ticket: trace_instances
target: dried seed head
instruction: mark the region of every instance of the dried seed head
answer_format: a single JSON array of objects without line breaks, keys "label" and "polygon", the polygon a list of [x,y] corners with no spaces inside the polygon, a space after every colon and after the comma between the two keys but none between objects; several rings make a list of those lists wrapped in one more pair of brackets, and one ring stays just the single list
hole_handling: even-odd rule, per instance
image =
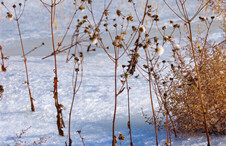
[{"label": "dried seed head", "polygon": [[149,37],[146,42],[147,44],[151,44],[151,39]]},{"label": "dried seed head", "polygon": [[105,23],[104,26],[107,27],[108,25],[108,23]]},{"label": "dried seed head", "polygon": [[130,74],[129,73],[125,73],[124,75],[126,79],[130,77]]},{"label": "dried seed head", "polygon": [[122,34],[125,35],[127,34],[126,31],[123,31]]},{"label": "dried seed head", "polygon": [[163,39],[165,41],[169,40],[170,39],[166,36],[164,36]]},{"label": "dried seed head", "polygon": [[79,72],[79,68],[76,68],[75,71],[78,72]]},{"label": "dried seed head", "polygon": [[138,29],[134,26],[132,26],[132,30],[135,31]]},{"label": "dried seed head", "polygon": [[121,40],[123,38],[121,36],[117,35],[116,37],[115,35],[115,40]]},{"label": "dried seed head", "polygon": [[120,140],[124,140],[125,138],[120,132],[118,139]]},{"label": "dried seed head", "polygon": [[127,19],[127,21],[133,21],[133,17],[132,16],[128,16]]},{"label": "dried seed head", "polygon": [[200,16],[199,18],[202,22],[205,21],[205,18]]},{"label": "dried seed head", "polygon": [[86,15],[82,17],[84,18],[82,19],[87,19],[89,17]]},{"label": "dried seed head", "polygon": [[173,24],[175,22],[172,20],[170,20],[170,23]]},{"label": "dried seed head", "polygon": [[92,2],[92,0],[88,0],[88,4],[91,4]]},{"label": "dried seed head", "polygon": [[144,26],[141,26],[139,29],[140,32],[145,33],[146,30]]},{"label": "dried seed head", "polygon": [[211,19],[214,19],[215,17],[216,16],[211,16]]},{"label": "dried seed head", "polygon": [[10,23],[13,19],[13,14],[9,12],[7,12],[7,16],[6,16],[10,21]]},{"label": "dried seed head", "polygon": [[165,30],[166,28],[165,24],[162,28],[162,30]]},{"label": "dried seed head", "polygon": [[105,10],[104,13],[106,17],[109,13],[109,10]]},{"label": "dried seed head", "polygon": [[174,24],[173,27],[176,28],[180,28],[180,25],[178,24]]},{"label": "dried seed head", "polygon": [[143,45],[143,49],[145,49],[149,47],[147,46],[149,45],[145,44]]},{"label": "dried seed head", "polygon": [[11,7],[16,8],[16,5],[15,4]]},{"label": "dried seed head", "polygon": [[100,29],[99,28],[95,28],[95,31],[100,32]]},{"label": "dried seed head", "polygon": [[154,38],[154,42],[157,43],[158,41],[158,37],[155,36]]},{"label": "dried seed head", "polygon": [[152,5],[151,5],[146,6],[150,9],[151,7],[152,9]]},{"label": "dried seed head", "polygon": [[85,8],[86,7],[80,6],[79,9],[82,13],[83,12]]},{"label": "dried seed head", "polygon": [[154,19],[154,21],[159,21],[159,16],[156,14],[152,16]]},{"label": "dried seed head", "polygon": [[97,44],[97,38],[95,37],[90,37],[90,41],[93,43],[91,44],[95,44],[93,45]]},{"label": "dried seed head", "polygon": [[148,67],[148,66],[144,64],[143,66],[146,70]]},{"label": "dried seed head", "polygon": [[162,46],[158,46],[156,49],[156,52],[158,56],[161,56],[164,52],[164,48]]},{"label": "dried seed head", "polygon": [[121,16],[121,11],[119,10],[117,10],[116,13],[118,16]]},{"label": "dried seed head", "polygon": [[135,53],[134,55],[137,60],[140,56],[140,54],[139,53]]},{"label": "dried seed head", "polygon": [[79,52],[79,57],[83,58],[81,57],[83,57],[83,52]]},{"label": "dried seed head", "polygon": [[175,46],[176,50],[180,50],[180,45],[178,44],[176,44],[176,48]]},{"label": "dried seed head", "polygon": [[112,26],[117,27],[117,23],[116,23]]},{"label": "dried seed head", "polygon": [[116,41],[114,41],[112,42],[113,46],[117,46],[118,45]]}]

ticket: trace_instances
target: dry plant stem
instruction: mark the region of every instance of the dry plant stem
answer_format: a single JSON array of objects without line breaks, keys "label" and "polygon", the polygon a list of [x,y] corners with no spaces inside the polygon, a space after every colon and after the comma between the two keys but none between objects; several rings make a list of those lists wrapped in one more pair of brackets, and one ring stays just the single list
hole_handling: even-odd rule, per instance
[{"label": "dry plant stem", "polygon": [[25,67],[26,72],[26,76],[27,80],[26,83],[27,85],[30,98],[31,105],[31,109],[34,113],[35,109],[33,101],[34,100],[31,95],[31,92],[29,84],[29,78],[27,66],[27,61],[26,56],[24,50],[23,44],[22,37],[19,24],[19,20],[16,18],[17,25],[18,31],[20,37],[20,41],[23,54]]},{"label": "dry plant stem", "polygon": [[131,126],[130,113],[130,104],[129,91],[130,89],[128,83],[127,77],[125,77],[126,86],[127,90],[128,104],[128,124],[130,139],[130,146],[134,145],[133,144],[132,139],[132,131]]},{"label": "dry plant stem", "polygon": [[[78,71],[76,71],[76,72],[73,88],[73,97],[70,110],[69,115],[69,127],[68,131],[69,139],[69,146],[73,145],[72,144],[71,135],[70,137],[71,133],[70,135],[71,123],[71,115],[74,103],[75,97],[76,94],[81,86],[82,81],[83,77],[83,66],[81,66],[81,81],[77,89],[78,90],[76,90],[78,78]],[[75,67],[74,65],[74,69],[75,71]],[[80,137],[81,139],[81,135],[80,133]],[[82,62],[83,64],[83,59]],[[82,140],[83,142],[83,139]],[[84,142],[83,143],[84,145]]]},{"label": "dry plant stem", "polygon": [[197,74],[198,84],[199,94],[201,102],[202,112],[203,110],[204,122],[206,132],[207,140],[208,144],[206,145],[210,146],[210,142],[208,130],[208,127],[206,115],[206,111],[203,98],[202,95],[201,83],[199,73],[198,66],[196,60],[195,52],[193,43],[192,32],[191,25],[190,21],[188,21],[189,31],[189,36],[192,49],[193,57],[195,65],[196,72]]},{"label": "dry plant stem", "polygon": [[115,59],[116,57],[114,64],[115,62],[115,100],[114,113],[113,118],[112,133],[112,146],[115,146],[116,145],[115,136],[116,138],[115,133],[115,121],[116,117],[117,105],[117,72],[118,62],[116,48],[115,46]]},{"label": "dry plant stem", "polygon": [[1,65],[1,71],[6,72],[7,71],[5,66],[4,63],[4,59],[8,59],[7,58],[6,56],[5,58],[2,50],[3,49],[1,45],[0,44],[1,57],[2,62]]},{"label": "dry plant stem", "polygon": [[145,48],[145,52],[147,65],[148,69],[148,76],[149,88],[150,94],[151,104],[154,121],[155,129],[156,142],[156,146],[158,146],[158,141],[157,126],[157,121],[156,120],[154,107],[153,102],[152,92],[152,88],[151,84],[152,86],[151,81],[152,81],[150,68],[149,63],[149,59],[148,54],[147,50],[148,52],[147,48]]},{"label": "dry plant stem", "polygon": [[201,83],[199,73],[198,66],[196,60],[195,51],[193,43],[192,33],[191,24],[192,20],[194,20],[194,19],[202,10],[203,9],[206,7],[209,2],[208,0],[203,6],[203,2],[200,6],[193,17],[190,19],[189,19],[186,9],[185,5],[185,1],[183,2],[180,0],[182,10],[184,15],[181,15],[185,18],[184,19],[179,16],[167,3],[165,0],[164,1],[165,3],[172,11],[174,13],[182,20],[188,24],[189,36],[190,41],[191,45],[192,53],[195,65],[195,69],[197,74],[196,76],[198,80],[199,98],[200,96],[202,110],[203,112],[204,120],[203,122],[205,126],[205,129],[207,138],[207,142],[208,144],[206,145],[210,146],[210,142],[208,130],[208,126],[206,116],[206,111],[203,98],[202,95]]},{"label": "dry plant stem", "polygon": [[83,144],[83,146],[85,146],[84,138],[81,136],[81,131],[79,132],[77,131],[79,134],[81,140]]},{"label": "dry plant stem", "polygon": [[53,22],[55,5],[56,0],[54,0],[54,2],[53,4],[53,0],[51,0],[51,27],[52,43],[54,55],[54,59],[55,67],[54,71],[55,75],[54,80],[54,94],[55,104],[57,111],[57,123],[58,131],[60,136],[64,136],[64,133],[62,129],[62,122],[61,111],[58,100],[58,86],[57,81],[58,83],[57,67],[57,60],[55,46],[54,38],[53,29]]},{"label": "dry plant stem", "polygon": [[[163,104],[166,111],[166,113],[168,116],[172,125],[174,134],[177,139],[177,137],[176,130],[174,122],[171,115],[170,114],[168,108],[166,104]],[[157,87],[158,91],[161,95],[160,96],[162,101],[163,101],[162,94],[158,83],[155,78],[155,83]],[[154,70],[153,69],[153,73],[156,74]],[[166,103],[166,99],[164,102]],[[151,64],[152,66],[154,65],[152,64]]]},{"label": "dry plant stem", "polygon": [[69,146],[73,145],[72,144],[72,142],[70,134],[70,131],[71,127],[70,129],[71,123],[71,115],[74,102],[76,91],[75,93],[77,82],[78,72],[76,72],[76,75],[73,89],[73,97],[70,110],[69,115],[69,127],[68,131],[69,139]]},{"label": "dry plant stem", "polygon": [[167,132],[167,142],[169,142],[169,126],[168,117],[168,113],[166,113],[166,120]]}]

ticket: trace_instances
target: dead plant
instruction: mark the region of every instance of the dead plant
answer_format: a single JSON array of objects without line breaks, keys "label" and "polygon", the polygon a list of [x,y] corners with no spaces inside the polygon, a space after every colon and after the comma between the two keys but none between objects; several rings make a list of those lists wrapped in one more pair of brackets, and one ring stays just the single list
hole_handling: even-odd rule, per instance
[{"label": "dead plant", "polygon": [[20,26],[19,23],[20,25],[19,21],[21,17],[23,14],[26,4],[26,0],[24,0],[24,4],[20,3],[18,5],[19,13],[16,8],[18,6],[15,4],[12,6],[14,11],[14,16],[13,14],[4,3],[5,2],[1,2],[2,5],[6,8],[7,12],[7,17],[10,21],[15,20],[17,24],[17,27],[20,39],[21,47],[23,55],[25,68],[26,72],[26,77],[27,81],[25,82],[27,85],[30,99],[31,105],[31,109],[34,113],[35,109],[33,101],[34,101],[34,100],[31,94],[29,78],[27,63],[27,60],[24,49],[22,37]]}]

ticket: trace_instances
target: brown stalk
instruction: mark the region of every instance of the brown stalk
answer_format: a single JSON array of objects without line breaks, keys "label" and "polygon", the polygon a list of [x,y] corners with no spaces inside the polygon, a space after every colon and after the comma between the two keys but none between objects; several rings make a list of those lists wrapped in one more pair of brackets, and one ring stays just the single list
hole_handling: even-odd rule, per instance
[{"label": "brown stalk", "polygon": [[128,84],[128,77],[125,76],[126,87],[127,89],[128,105],[128,121],[127,125],[129,130],[130,140],[130,146],[133,146],[132,137],[131,121],[130,116],[130,98],[129,94],[130,88]]},{"label": "brown stalk", "polygon": [[112,142],[112,146],[116,146],[116,142],[115,129],[115,121],[116,117],[117,105],[117,94],[118,96],[117,91],[117,73],[118,61],[117,48],[115,47],[114,51],[115,49],[115,63],[114,61],[115,65],[115,77],[114,75],[115,79],[115,100],[114,113],[113,117],[112,132],[112,138],[113,138]]},{"label": "brown stalk", "polygon": [[54,0],[54,3],[53,0],[51,0],[51,28],[52,44],[54,56],[55,69],[54,70],[55,77],[54,78],[54,92],[53,90],[55,102],[55,106],[57,110],[57,125],[58,131],[60,136],[64,136],[64,133],[62,129],[62,126],[64,126],[64,122],[63,121],[61,105],[59,104],[58,97],[58,83],[57,85],[58,81],[57,68],[57,60],[55,46],[54,38],[53,21],[55,9],[56,0]]},{"label": "brown stalk", "polygon": [[204,103],[204,101],[202,95],[201,83],[200,78],[198,66],[196,60],[195,52],[193,43],[192,34],[191,23],[192,22],[188,21],[189,31],[189,36],[192,49],[193,59],[194,59],[195,67],[197,75],[196,76],[198,80],[198,84],[199,94],[201,102],[202,111],[203,111],[204,120],[205,130],[206,130],[207,142],[208,144],[206,145],[210,146],[210,140],[209,136],[208,127],[206,115],[206,109]]},{"label": "brown stalk", "polygon": [[[78,77],[79,68],[76,68],[75,67],[76,63],[74,66],[74,71],[76,72],[73,88],[73,96],[71,104],[71,106],[69,114],[69,126],[68,130],[69,140],[69,146],[73,145],[72,144],[71,135],[70,137],[71,133],[70,135],[71,125],[71,115],[74,103],[76,93],[77,93],[81,86],[83,77],[83,65],[82,67],[83,60],[83,56],[82,54],[81,67],[81,80],[79,85],[77,89],[76,90],[77,85]],[[80,136],[80,137],[82,140],[83,142],[83,139],[82,139],[80,134],[81,132],[80,133],[78,132]],[[79,63],[78,66],[79,67]],[[84,145],[84,142],[83,143]]]},{"label": "brown stalk", "polygon": [[206,111],[203,98],[202,95],[201,83],[200,78],[198,66],[197,64],[195,51],[193,42],[192,33],[191,23],[198,14],[206,7],[209,2],[208,0],[203,6],[203,3],[201,4],[199,8],[191,19],[189,19],[186,9],[184,8],[185,4],[186,3],[182,3],[181,0],[180,0],[184,15],[183,16],[188,16],[186,17],[182,18],[169,6],[165,0],[164,1],[167,5],[172,11],[173,12],[180,18],[188,24],[189,41],[190,41],[192,52],[193,58],[195,65],[195,69],[197,74],[196,76],[198,80],[198,85],[199,95],[201,103],[202,110],[204,119],[203,123],[204,123],[206,133],[207,141],[207,145],[210,146],[210,142],[208,128],[207,120],[206,115]]},{"label": "brown stalk", "polygon": [[24,59],[24,63],[26,72],[26,77],[27,81],[26,82],[28,89],[30,99],[31,105],[31,109],[34,113],[35,109],[33,101],[34,100],[31,94],[29,79],[27,64],[27,60],[24,49],[22,37],[20,29],[19,20],[18,16],[17,15],[15,7],[16,8],[15,6],[14,9],[14,10],[16,18],[15,19],[17,23],[17,26],[20,39],[21,46]]},{"label": "brown stalk", "polygon": [[4,60],[7,59],[8,59],[8,58],[4,56],[2,49],[3,48],[0,44],[1,57],[2,61],[1,66],[1,71],[6,72],[7,70],[4,64]]},{"label": "brown stalk", "polygon": [[149,61],[148,53],[147,50],[148,52],[147,48],[145,48],[145,52],[147,65],[148,69],[148,76],[149,88],[151,103],[152,111],[154,120],[155,130],[156,144],[156,146],[158,146],[158,139],[157,126],[157,122],[155,114],[154,104],[153,104],[152,89],[152,80],[150,68]]}]

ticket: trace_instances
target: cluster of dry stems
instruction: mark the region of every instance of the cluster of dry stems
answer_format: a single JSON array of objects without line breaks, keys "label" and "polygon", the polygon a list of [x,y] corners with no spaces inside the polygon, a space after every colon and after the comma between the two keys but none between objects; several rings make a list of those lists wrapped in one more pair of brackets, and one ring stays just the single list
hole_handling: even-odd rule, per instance
[{"label": "cluster of dry stems", "polygon": [[[95,51],[96,47],[103,49],[114,65],[115,70],[114,75],[114,98],[115,98],[113,119],[112,124],[112,146],[116,146],[117,138],[115,134],[115,122],[117,115],[117,98],[126,88],[128,101],[128,127],[130,138],[130,145],[133,146],[130,113],[130,95],[129,76],[134,74],[134,72],[138,73],[148,81],[149,85],[147,89],[150,93],[150,104],[152,111],[152,117],[144,116],[150,124],[154,124],[155,128],[156,145],[158,145],[158,129],[163,121],[167,131],[167,138],[166,145],[171,145],[171,130],[177,138],[178,133],[186,132],[191,133],[202,130],[206,132],[207,144],[210,145],[209,133],[220,133],[225,134],[225,125],[224,120],[226,115],[222,109],[224,109],[225,81],[225,52],[223,49],[225,46],[225,41],[218,44],[210,41],[208,39],[212,23],[215,17],[207,18],[199,16],[200,12],[212,3],[211,8],[216,11],[225,21],[225,16],[220,5],[221,1],[200,1],[198,9],[192,16],[188,15],[187,6],[189,2],[185,0],[175,0],[177,12],[164,0],[165,3],[169,8],[181,21],[182,26],[171,21],[172,27],[168,28],[165,25],[160,27],[158,23],[161,19],[157,13],[157,9],[152,6],[149,0],[146,0],[142,14],[138,14],[136,3],[132,0],[128,0],[128,5],[133,10],[133,14],[124,12],[118,9],[114,12],[118,16],[114,18],[111,17],[110,7],[113,0],[105,1],[105,6],[98,21],[94,16],[92,0],[83,0],[74,2],[75,8],[72,16],[61,40],[56,47],[54,35],[54,23],[56,27],[56,7],[66,1],[62,0],[51,0],[51,4],[40,0],[50,16],[51,35],[53,52],[42,59],[53,56],[55,65],[54,68],[54,88],[53,92],[57,114],[57,127],[60,135],[64,137],[63,127],[65,127],[62,111],[64,106],[59,103],[58,90],[57,54],[62,53],[67,53],[67,62],[74,59],[73,74],[73,90],[72,101],[69,116],[69,130],[68,128],[69,139],[68,144],[72,146],[72,141],[70,133],[71,129],[71,121],[72,111],[76,95],[82,85],[83,71],[84,47],[88,51]],[[16,11],[16,5],[13,6],[14,10],[14,14],[12,14],[2,1],[2,4],[8,11],[7,15],[14,15],[16,20],[23,53],[27,79],[27,84],[31,101],[31,109],[34,111],[33,99],[30,92],[27,65],[27,61],[23,46],[22,37],[19,25],[19,20],[23,13],[26,0],[24,0],[23,9],[19,15]],[[194,37],[194,32],[192,29],[193,20],[198,17],[205,26],[203,38],[201,31]],[[172,48],[170,53],[173,61],[165,60],[161,61],[160,57],[164,51],[163,47],[168,45]],[[128,64],[122,65],[123,73],[120,79],[118,77],[119,60],[124,56],[129,56]],[[78,12],[87,10],[87,15],[82,16],[81,19],[77,19],[76,26],[72,28],[73,22]],[[70,44],[62,46],[66,36],[68,35],[69,29],[73,31]],[[108,34],[112,44],[106,44],[104,39],[102,38],[103,34]],[[159,109],[154,109],[154,98],[157,98]],[[151,32],[155,27],[160,37],[154,36]],[[185,32],[186,39],[182,39],[181,32]],[[119,136],[120,144],[124,137],[124,135]],[[175,39],[176,31],[180,32],[178,37]],[[5,59],[2,52],[2,66],[4,67],[3,59]],[[167,29],[171,30],[170,34],[165,33]],[[131,25],[132,20],[136,22],[136,25]],[[122,86],[118,89],[119,79]],[[145,27],[145,21],[150,25]],[[84,138],[80,136],[84,145]],[[223,27],[225,31],[225,24],[223,21]],[[23,7],[20,2],[19,7]],[[181,47],[180,44],[186,44]],[[141,55],[143,51],[144,56]]]}]

